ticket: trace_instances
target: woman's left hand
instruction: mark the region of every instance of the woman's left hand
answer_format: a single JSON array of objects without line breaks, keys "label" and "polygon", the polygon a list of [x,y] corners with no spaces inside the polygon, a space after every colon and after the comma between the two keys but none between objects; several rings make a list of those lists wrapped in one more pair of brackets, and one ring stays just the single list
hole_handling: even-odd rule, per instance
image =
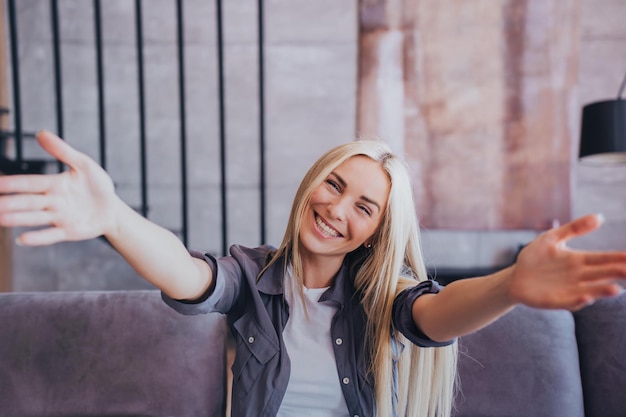
[{"label": "woman's left hand", "polygon": [[619,281],[626,278],[626,252],[599,252],[576,250],[567,247],[566,243],[574,238],[596,230],[602,223],[602,217],[597,215],[588,215],[557,228],[545,232],[529,244],[520,253],[509,280],[509,293],[514,303],[519,303],[538,308],[577,310],[588,305],[601,298],[615,296],[624,291]]}]

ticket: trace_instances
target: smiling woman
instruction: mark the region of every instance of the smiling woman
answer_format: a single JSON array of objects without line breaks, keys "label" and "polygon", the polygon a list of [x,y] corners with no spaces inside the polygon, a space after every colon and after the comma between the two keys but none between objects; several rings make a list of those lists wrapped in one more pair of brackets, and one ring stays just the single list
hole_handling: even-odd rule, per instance
[{"label": "smiling woman", "polygon": [[486,326],[521,303],[535,308],[576,310],[596,300],[620,294],[619,278],[626,278],[626,252],[592,252],[568,250],[566,241],[598,229],[603,218],[591,214],[545,233],[521,250],[516,264],[488,276],[457,281],[443,287],[428,278],[421,253],[418,224],[407,167],[383,142],[353,141],[329,150],[309,169],[296,193],[285,234],[279,247],[264,246],[253,248],[233,245],[229,256],[219,257],[187,250],[175,235],[139,215],[116,195],[111,178],[93,160],[50,133],[41,132],[37,138],[43,148],[71,168],[61,174],[0,177],[0,227],[42,226],[17,237],[21,245],[43,245],[104,235],[134,269],[146,280],[161,290],[164,302],[185,315],[216,311],[227,315],[237,342],[233,371],[233,416],[288,416],[303,411],[302,398],[307,397],[306,411],[317,416],[451,416],[457,356],[456,338]]},{"label": "smiling woman", "polygon": [[[334,346],[339,374],[359,375],[355,384],[346,383],[351,377],[344,377],[342,387],[348,408],[342,415],[372,415],[376,409],[377,415],[427,415],[436,411],[442,415],[450,414],[456,359],[456,343],[452,341],[435,342],[412,325],[404,327],[403,323],[412,323],[411,308],[397,308],[394,314],[394,303],[402,289],[409,288],[403,295],[408,306],[422,294],[439,292],[439,285],[428,280],[419,245],[418,228],[407,169],[403,161],[395,156],[385,143],[374,141],[355,141],[337,147],[324,154],[310,169],[301,183],[295,197],[288,226],[281,245],[265,269],[269,271],[274,264],[288,261],[292,271],[290,278],[295,281],[301,297],[305,297],[305,288],[330,287],[329,291],[346,285],[339,280],[344,270],[349,271],[349,290],[339,298],[343,307],[347,299],[355,302],[351,318],[338,312],[336,318],[349,321],[344,325],[359,336],[348,345],[356,351],[357,368],[339,370],[339,363],[346,362],[341,351],[347,349]],[[418,390],[428,386],[432,396],[424,396],[422,401],[407,402],[407,398],[416,397]],[[438,364],[425,369],[414,365],[416,360],[424,360]],[[355,393],[349,390],[358,388],[359,405],[348,401]],[[334,324],[331,328],[334,338],[344,339]],[[393,349],[404,346],[404,354],[394,358]],[[400,368],[404,378],[398,378]],[[390,324],[396,329],[390,333]]]}]

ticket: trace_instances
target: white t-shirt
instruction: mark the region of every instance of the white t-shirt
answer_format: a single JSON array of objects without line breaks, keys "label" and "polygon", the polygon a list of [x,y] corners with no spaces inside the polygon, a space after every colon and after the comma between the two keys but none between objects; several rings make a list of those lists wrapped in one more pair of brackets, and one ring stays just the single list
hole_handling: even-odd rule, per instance
[{"label": "white t-shirt", "polygon": [[291,372],[288,386],[277,417],[337,417],[350,416],[347,407],[340,384],[330,332],[331,322],[337,308],[329,304],[317,302],[327,288],[311,289],[304,287],[304,300],[308,317],[305,314],[301,297],[291,276],[291,269],[289,266],[285,280],[285,295],[289,308],[289,319],[282,334],[291,364]]}]

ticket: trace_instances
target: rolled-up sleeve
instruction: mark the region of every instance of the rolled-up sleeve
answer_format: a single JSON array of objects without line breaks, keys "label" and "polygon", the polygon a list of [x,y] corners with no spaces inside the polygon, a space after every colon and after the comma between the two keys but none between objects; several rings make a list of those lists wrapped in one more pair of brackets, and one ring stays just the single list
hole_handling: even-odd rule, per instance
[{"label": "rolled-up sleeve", "polygon": [[214,312],[227,313],[236,301],[241,284],[241,278],[242,272],[240,267],[236,261],[230,257],[216,258],[209,254],[196,251],[190,251],[191,256],[206,261],[211,270],[213,279],[212,286],[199,298],[195,300],[177,300],[170,297],[162,292],[161,295],[164,302],[178,312],[187,315],[193,315]]},{"label": "rolled-up sleeve", "polygon": [[394,301],[393,308],[393,323],[396,329],[402,333],[409,341],[421,347],[437,347],[446,346],[452,344],[455,340],[440,342],[434,341],[427,336],[418,328],[413,319],[412,310],[413,304],[417,298],[424,294],[437,294],[442,288],[440,284],[433,280],[426,280],[413,287],[407,288],[398,295]]}]

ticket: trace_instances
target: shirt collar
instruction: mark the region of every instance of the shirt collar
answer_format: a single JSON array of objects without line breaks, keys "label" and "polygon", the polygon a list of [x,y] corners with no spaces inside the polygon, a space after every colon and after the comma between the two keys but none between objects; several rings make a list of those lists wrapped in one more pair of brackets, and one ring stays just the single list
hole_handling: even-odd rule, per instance
[{"label": "shirt collar", "polygon": [[344,261],[334,280],[330,288],[323,293],[318,302],[332,301],[342,306],[344,305],[346,293],[351,290],[352,284],[349,275],[349,269],[345,261]]},{"label": "shirt collar", "polygon": [[286,266],[284,260],[281,259],[271,265],[259,278],[257,282],[257,289],[261,292],[270,295],[280,295],[284,293],[283,282],[283,278]]}]

